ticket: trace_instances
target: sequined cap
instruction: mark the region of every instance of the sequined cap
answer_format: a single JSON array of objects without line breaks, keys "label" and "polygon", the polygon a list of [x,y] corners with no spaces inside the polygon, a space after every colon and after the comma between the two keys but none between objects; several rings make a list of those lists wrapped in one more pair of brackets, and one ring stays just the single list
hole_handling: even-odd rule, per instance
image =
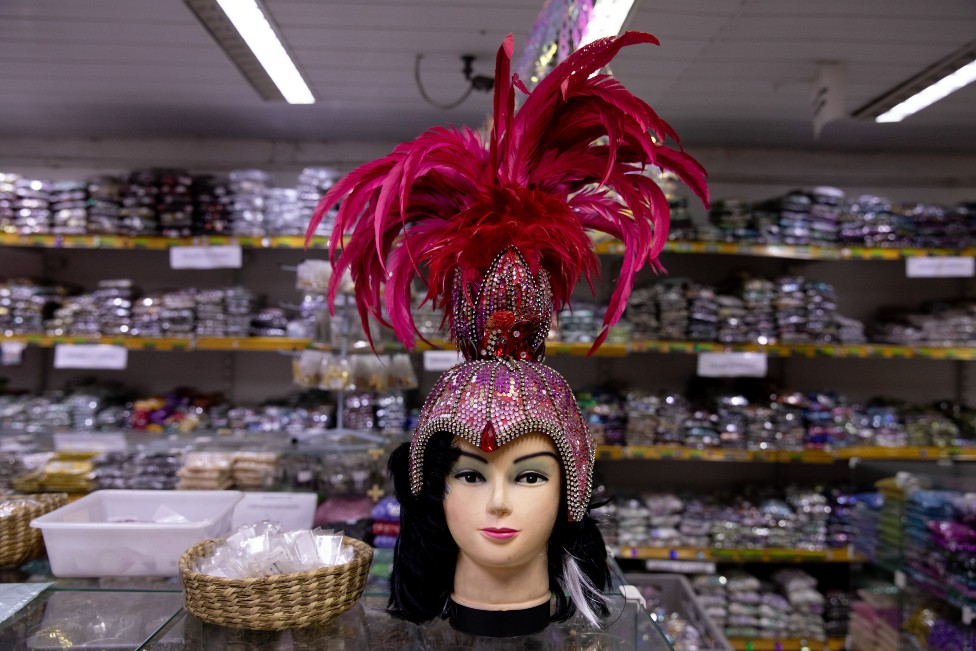
[{"label": "sequined cap", "polygon": [[455,277],[453,332],[459,348],[467,360],[445,372],[425,402],[410,447],[411,490],[418,494],[423,484],[423,457],[427,442],[436,432],[448,432],[489,453],[523,434],[540,433],[551,437],[561,457],[567,488],[568,515],[573,522],[582,520],[590,500],[595,447],[569,384],[556,371],[542,364],[552,313],[552,298],[546,271],[542,269],[534,275],[516,247],[508,247],[495,258],[482,283],[464,283],[460,274]]}]

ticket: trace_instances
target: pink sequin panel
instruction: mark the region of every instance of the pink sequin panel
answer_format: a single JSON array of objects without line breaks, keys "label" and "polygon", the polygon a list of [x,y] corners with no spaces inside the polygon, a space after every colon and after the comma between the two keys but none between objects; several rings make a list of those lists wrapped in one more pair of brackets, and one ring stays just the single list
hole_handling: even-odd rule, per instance
[{"label": "pink sequin panel", "polygon": [[498,433],[503,435],[509,426],[524,417],[525,412],[522,395],[519,389],[519,376],[506,366],[497,365],[494,386],[494,399],[492,405],[492,419],[493,425]]},{"label": "pink sequin panel", "polygon": [[459,387],[461,393],[457,397],[456,417],[459,424],[474,434],[479,436],[488,422],[488,411],[493,402],[493,395],[491,383],[492,364],[481,363],[474,366],[474,373],[469,374],[467,383],[463,387]]}]

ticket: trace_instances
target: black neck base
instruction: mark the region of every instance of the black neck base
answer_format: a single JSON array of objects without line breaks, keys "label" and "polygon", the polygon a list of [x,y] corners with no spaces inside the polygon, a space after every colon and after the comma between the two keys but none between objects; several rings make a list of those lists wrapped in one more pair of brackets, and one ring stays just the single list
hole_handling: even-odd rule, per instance
[{"label": "black neck base", "polygon": [[531,608],[516,610],[493,611],[476,609],[460,605],[449,599],[447,604],[446,613],[450,624],[455,630],[470,635],[497,638],[519,637],[534,634],[544,629],[550,622],[550,601]]}]

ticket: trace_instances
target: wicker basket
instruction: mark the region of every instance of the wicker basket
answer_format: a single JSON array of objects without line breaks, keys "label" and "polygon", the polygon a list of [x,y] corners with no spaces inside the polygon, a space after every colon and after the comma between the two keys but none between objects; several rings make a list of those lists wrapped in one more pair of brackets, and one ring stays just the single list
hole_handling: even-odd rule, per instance
[{"label": "wicker basket", "polygon": [[364,589],[373,554],[372,547],[358,540],[345,537],[342,542],[354,548],[355,558],[346,564],[309,571],[257,578],[235,579],[209,576],[196,571],[197,561],[211,554],[220,540],[206,540],[192,547],[180,557],[179,570],[185,589],[184,597],[186,609],[204,622],[237,628],[263,630],[282,630],[326,623],[352,607],[360,597]]},{"label": "wicker basket", "polygon": [[44,494],[17,495],[0,498],[0,510],[5,511],[10,510],[9,514],[0,518],[0,567],[5,568],[18,566],[43,554],[44,548],[43,539],[41,530],[30,527],[31,520],[67,504],[67,495],[63,493],[48,493]]}]

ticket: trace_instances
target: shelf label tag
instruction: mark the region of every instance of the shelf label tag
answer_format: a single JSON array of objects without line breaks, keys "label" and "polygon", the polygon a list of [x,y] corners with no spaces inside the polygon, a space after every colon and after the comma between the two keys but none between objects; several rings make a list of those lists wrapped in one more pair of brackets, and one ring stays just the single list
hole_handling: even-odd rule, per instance
[{"label": "shelf label tag", "polygon": [[908,278],[966,278],[976,276],[976,258],[972,257],[953,256],[937,257],[919,256],[906,258],[906,272]]},{"label": "shelf label tag", "polygon": [[124,370],[127,366],[127,356],[128,350],[123,346],[103,344],[56,344],[54,352],[54,369],[93,369]]},{"label": "shelf label tag", "polygon": [[266,520],[281,523],[284,531],[290,531],[298,529],[308,529],[312,527],[317,500],[317,494],[308,492],[287,493],[283,492],[252,492],[248,491],[234,509],[231,528],[235,529],[244,524],[252,524]]},{"label": "shelf label tag", "polygon": [[94,452],[125,451],[128,447],[125,435],[121,432],[60,432],[53,434],[53,442],[55,451],[79,451]]},{"label": "shelf label tag", "polygon": [[13,341],[7,341],[0,343],[0,365],[7,366],[19,365],[22,361],[22,355],[23,351],[26,346],[25,342]]},{"label": "shelf label tag", "polygon": [[649,571],[657,571],[670,572],[682,574],[715,574],[717,571],[717,563],[712,561],[675,560],[661,559],[649,559],[644,562],[645,568]]},{"label": "shelf label tag", "polygon": [[425,371],[442,372],[451,368],[459,363],[464,361],[463,357],[459,351],[453,350],[446,351],[438,350],[436,351],[425,351],[423,354],[423,367]]},{"label": "shelf label tag", "polygon": [[640,603],[642,607],[646,607],[646,602],[641,592],[635,585],[626,584],[619,587],[621,593],[627,601],[634,601]]},{"label": "shelf label tag", "polygon": [[697,367],[697,375],[703,377],[765,377],[767,373],[767,354],[760,352],[703,352],[698,354]]},{"label": "shelf label tag", "polygon": [[0,438],[0,452],[17,452],[26,453],[32,451],[34,446],[32,437],[27,441],[15,436],[14,436]]},{"label": "shelf label tag", "polygon": [[238,245],[217,245],[213,246],[176,246],[169,248],[171,269],[214,269],[225,268],[238,269],[242,267],[242,248]]},{"label": "shelf label tag", "polygon": [[895,586],[900,589],[905,589],[907,584],[906,575],[901,570],[896,570],[893,577]]}]

